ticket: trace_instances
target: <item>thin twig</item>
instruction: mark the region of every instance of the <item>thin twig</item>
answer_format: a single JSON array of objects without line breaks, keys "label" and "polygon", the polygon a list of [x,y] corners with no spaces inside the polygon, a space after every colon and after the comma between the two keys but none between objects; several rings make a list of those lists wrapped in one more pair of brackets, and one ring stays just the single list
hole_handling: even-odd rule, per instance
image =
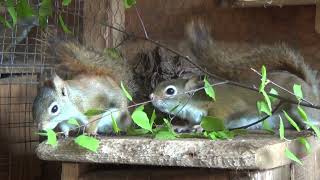
[{"label": "thin twig", "polygon": [[145,26],[142,19],[137,7],[136,8],[136,4],[134,7],[138,17],[141,25],[143,29],[145,36],[146,39],[149,39],[149,37],[146,30]]},{"label": "thin twig", "polygon": [[[116,30],[125,34],[132,37],[133,38],[148,41],[160,47],[181,57],[186,60],[191,64],[209,76],[222,81],[226,81],[226,79],[218,76],[209,72],[196,63],[192,61],[192,59],[188,56],[186,56],[179,52],[173,49],[172,49],[165,45],[157,41],[140,36],[133,33],[130,33],[113,26],[105,23],[100,24]],[[294,104],[298,104],[302,106],[316,109],[320,109],[320,105],[312,105],[308,103],[295,101],[281,96],[269,93],[266,94],[277,99],[278,99],[287,103]],[[259,92],[259,89],[245,85],[241,83],[228,80],[228,84],[243,88],[257,92]]]},{"label": "thin twig", "polygon": [[170,119],[170,122],[172,122],[172,121],[175,117],[179,115],[186,106],[188,104],[189,104],[190,101],[194,95],[195,92],[191,93],[191,94],[188,98],[187,100],[180,109],[177,113],[174,113],[173,118],[172,116],[171,118],[169,114]]},{"label": "thin twig", "polygon": [[[270,115],[266,115],[266,116],[259,120],[253,123],[247,125],[234,128],[230,128],[229,130],[245,129],[246,129],[259,123],[265,120],[270,117],[271,117]],[[279,108],[283,103],[281,100],[277,105],[272,111],[271,114],[274,114]]]},{"label": "thin twig", "polygon": [[[116,110],[114,110],[107,114],[103,115],[102,116],[95,119],[87,123],[88,124],[78,126],[74,128],[72,128],[68,131],[71,131],[85,127],[92,123],[97,121],[103,118],[104,117],[111,115],[112,113],[119,112],[123,110],[127,110],[131,108],[146,104],[147,104],[153,101],[151,100],[147,100],[149,101],[143,101],[145,102],[138,103],[128,106],[124,108],[120,108]],[[205,89],[205,87],[200,87],[202,88],[193,89],[195,90],[190,90],[185,92],[179,93],[173,96],[178,96],[187,94],[191,93],[195,94],[194,93],[203,89]],[[211,87],[220,85],[225,84],[228,82],[226,81],[224,82],[220,82],[212,84],[210,84]],[[172,96],[170,97],[164,97],[157,100],[165,100],[171,98],[172,98]],[[56,134],[62,134],[65,132],[59,132]]]},{"label": "thin twig", "polygon": [[[295,94],[281,86],[274,82],[269,79],[267,79],[267,81],[279,88],[292,95],[295,96]],[[257,74],[262,77],[262,76],[258,71],[253,68],[250,69],[255,72]],[[303,98],[301,100],[306,102],[310,104],[311,105],[312,105],[314,104],[309,101]]]}]

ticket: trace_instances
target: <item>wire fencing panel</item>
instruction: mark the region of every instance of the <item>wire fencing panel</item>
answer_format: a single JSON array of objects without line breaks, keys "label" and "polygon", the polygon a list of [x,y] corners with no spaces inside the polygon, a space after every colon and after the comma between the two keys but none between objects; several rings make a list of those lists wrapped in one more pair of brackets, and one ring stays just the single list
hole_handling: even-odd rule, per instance
[{"label": "wire fencing panel", "polygon": [[[54,57],[47,52],[53,48],[48,46],[48,38],[47,29],[41,29],[36,17],[32,17],[28,19],[18,20],[16,26],[11,29],[0,25],[0,143],[1,147],[0,152],[0,179],[34,179],[41,176],[40,163],[45,163],[37,160],[33,152],[39,141],[39,137],[34,133],[38,130],[33,120],[31,111],[33,100],[37,93],[42,79],[54,72],[53,64],[56,62]],[[129,9],[125,9],[123,0],[74,0],[67,6],[62,6],[62,0],[55,0],[53,6],[53,16],[49,18],[49,29],[59,27],[58,34],[60,39],[75,39],[89,47],[104,52],[110,48],[117,48],[124,49],[124,57],[130,59],[139,51],[148,49],[150,45],[129,40],[134,40],[121,31],[133,32],[138,35],[145,36],[145,31],[152,38],[157,40],[167,34],[176,35],[181,33],[174,28],[183,24],[175,24],[177,19],[171,18],[184,9],[190,8],[190,0],[177,1],[161,0],[153,1],[139,0],[136,6]],[[0,2],[0,15],[10,21],[10,16],[6,9],[2,7]],[[39,8],[40,0],[28,0],[29,4],[35,9]],[[64,33],[61,29],[61,18],[71,33]],[[145,30],[141,23],[142,21],[145,26]]]}]

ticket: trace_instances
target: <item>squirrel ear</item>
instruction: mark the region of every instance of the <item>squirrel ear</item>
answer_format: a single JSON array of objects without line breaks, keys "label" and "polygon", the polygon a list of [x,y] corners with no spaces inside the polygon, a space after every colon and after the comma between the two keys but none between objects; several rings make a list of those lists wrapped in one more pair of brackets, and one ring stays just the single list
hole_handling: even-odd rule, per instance
[{"label": "squirrel ear", "polygon": [[189,79],[185,85],[185,90],[190,90],[198,88],[202,86],[203,86],[203,82],[199,76],[195,76],[193,77],[190,79]]},{"label": "squirrel ear", "polygon": [[65,81],[59,77],[56,73],[53,73],[52,81],[55,89],[60,93],[61,93],[62,96],[67,96],[67,93]]}]

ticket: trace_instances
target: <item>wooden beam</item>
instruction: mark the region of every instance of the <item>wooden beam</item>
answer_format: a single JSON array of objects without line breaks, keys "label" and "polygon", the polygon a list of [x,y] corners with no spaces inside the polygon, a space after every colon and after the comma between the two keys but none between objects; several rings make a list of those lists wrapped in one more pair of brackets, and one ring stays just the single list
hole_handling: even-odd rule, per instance
[{"label": "wooden beam", "polygon": [[64,163],[66,162],[62,163],[61,180],[77,180],[81,177],[80,176],[88,172],[90,168],[90,164],[71,163]]},{"label": "wooden beam", "polygon": [[301,5],[315,5],[317,0],[219,0],[218,3],[220,6],[227,7],[235,7],[239,8],[244,7],[263,7],[276,6],[280,7],[284,6]]},{"label": "wooden beam", "polygon": [[[292,179],[291,176],[290,165],[282,166],[282,167],[265,170],[250,171],[246,170],[234,170],[220,169],[198,168],[172,167],[168,168],[164,167],[140,167],[137,171],[135,166],[105,170],[99,170],[87,173],[83,176],[81,176],[80,180],[119,180],[117,179],[126,180],[150,180],[175,179],[188,180],[192,179],[201,180],[231,180],[229,179],[238,180],[271,180],[299,180],[297,179]],[[308,179],[313,179],[310,175]]]},{"label": "wooden beam", "polygon": [[134,164],[172,166],[203,167],[210,168],[241,169],[268,169],[287,165],[292,162],[284,155],[285,148],[288,148],[301,158],[307,155],[302,144],[295,137],[306,136],[312,148],[316,149],[319,145],[319,140],[307,133],[302,134],[298,134],[294,132],[287,131],[286,137],[293,141],[281,141],[278,136],[260,132],[251,133],[244,135],[238,136],[231,140],[223,141],[214,141],[206,139],[182,139],[162,141],[150,138],[138,137],[101,137],[100,146],[97,153],[91,152],[80,147],[74,143],[72,138],[60,140],[56,147],[52,147],[44,142],[37,147],[36,152],[39,158],[43,160],[64,161],[78,162],[99,163]]},{"label": "wooden beam", "polygon": [[320,1],[318,0],[316,4],[316,8],[315,19],[315,31],[318,33],[320,33]]},{"label": "wooden beam", "polygon": [[122,0],[90,0],[88,1],[84,1],[84,25],[83,40],[86,45],[93,48],[101,50],[105,48],[113,47],[122,40],[123,34],[117,31],[102,25],[102,23],[108,23],[108,24],[121,29],[124,29],[125,25],[125,8]]}]

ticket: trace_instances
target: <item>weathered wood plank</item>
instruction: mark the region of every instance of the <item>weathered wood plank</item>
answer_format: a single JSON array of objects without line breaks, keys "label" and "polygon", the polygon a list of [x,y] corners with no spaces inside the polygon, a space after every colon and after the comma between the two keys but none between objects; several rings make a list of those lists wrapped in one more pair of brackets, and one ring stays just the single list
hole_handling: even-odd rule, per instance
[{"label": "weathered wood plank", "polygon": [[88,47],[92,47],[100,50],[106,48],[113,47],[122,40],[123,34],[118,31],[112,29],[102,25],[102,23],[108,23],[108,24],[121,29],[124,29],[125,25],[125,12],[124,5],[122,0],[92,0],[88,1],[84,1],[84,30],[83,34],[84,42]]},{"label": "weathered wood plank", "polygon": [[90,164],[76,163],[62,163],[61,180],[77,180],[81,177],[80,176],[85,174],[90,168]]},{"label": "weathered wood plank", "polygon": [[[217,168],[240,169],[268,169],[282,166],[290,164],[290,160],[285,156],[284,151],[287,147],[300,157],[306,157],[303,146],[297,140],[287,141],[280,141],[276,135],[272,135],[260,132],[256,132],[236,137],[232,140],[218,141],[213,141],[205,139],[183,139],[162,141],[149,138],[137,137],[102,137],[100,146],[97,153],[90,152],[81,148],[73,142],[72,138],[60,140],[56,147],[52,147],[43,142],[38,146],[36,151],[39,158],[45,160],[80,162],[107,163],[128,164],[158,165],[167,166],[202,167]],[[313,148],[319,147],[319,140],[306,132],[300,135],[306,136]],[[297,133],[290,132],[286,137],[292,139],[297,138]]]},{"label": "weathered wood plank", "polygon": [[283,7],[281,6],[300,5],[312,5],[316,3],[316,0],[219,0],[219,4],[220,6],[235,7],[261,7],[276,6]]},{"label": "weathered wood plank", "polygon": [[285,166],[268,170],[255,171],[243,170],[233,170],[219,169],[197,168],[188,168],[170,167],[170,169],[165,167],[150,167],[138,168],[135,166],[131,168],[121,169],[113,169],[93,171],[86,174],[80,177],[80,180],[102,180],[106,179],[111,180],[158,180],[166,179],[175,180],[191,180],[195,179],[200,180],[272,180],[290,180],[290,165]]},{"label": "weathered wood plank", "polygon": [[315,21],[315,31],[318,33],[320,33],[320,3],[318,0],[316,3]]}]

